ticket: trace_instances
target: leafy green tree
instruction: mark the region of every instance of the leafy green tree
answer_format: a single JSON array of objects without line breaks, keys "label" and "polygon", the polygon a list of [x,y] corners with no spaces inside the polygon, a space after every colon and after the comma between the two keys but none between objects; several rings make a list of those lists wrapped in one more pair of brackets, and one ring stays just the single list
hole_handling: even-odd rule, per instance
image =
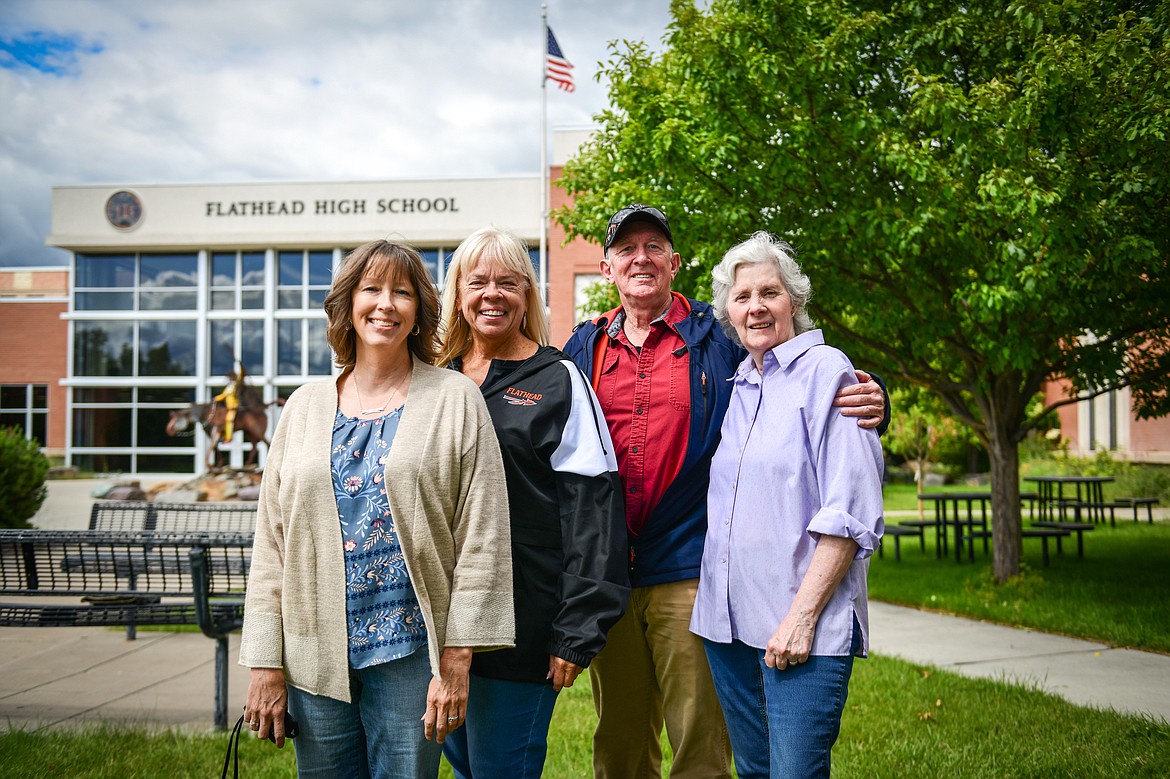
[{"label": "leafy green tree", "polygon": [[713,0],[705,10],[674,0],[666,51],[652,55],[640,44],[615,44],[600,75],[609,81],[610,108],[598,116],[602,128],[566,167],[562,183],[575,202],[555,215],[571,234],[598,239],[612,210],[632,200],[662,205],[671,217],[678,247],[687,257],[677,288],[702,298],[709,294],[709,269],[730,245],[763,228],[794,243],[814,284],[813,314],[834,342],[868,364],[936,392],[987,447],[992,467],[995,576],[1000,582],[1020,571],[1019,442],[1038,421],[1027,413],[1028,402],[1046,380],[1067,376],[1076,392],[1061,404],[1129,385],[1140,415],[1170,411],[1165,379],[1170,372],[1170,187],[1170,59],[1166,40],[1170,4],[1087,0],[829,2]]},{"label": "leafy green tree", "polygon": [[[891,454],[904,458],[914,471],[915,481],[920,492],[924,490],[923,476],[926,466],[937,459],[944,450],[955,450],[969,443],[970,431],[954,419],[937,396],[919,387],[913,385],[891,391],[891,406],[897,409],[883,438],[884,449]],[[923,512],[923,504],[920,500],[918,505],[920,517]]]},{"label": "leafy green tree", "polygon": [[14,427],[0,427],[0,527],[13,528],[30,528],[29,520],[37,513],[47,494],[45,478],[49,468],[49,461],[40,450],[36,441],[26,439],[22,429]]}]

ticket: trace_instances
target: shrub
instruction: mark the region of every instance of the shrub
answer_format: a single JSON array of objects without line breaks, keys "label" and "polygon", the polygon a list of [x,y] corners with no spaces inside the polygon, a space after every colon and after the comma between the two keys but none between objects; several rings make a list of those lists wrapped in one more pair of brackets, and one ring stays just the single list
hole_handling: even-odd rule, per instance
[{"label": "shrub", "polygon": [[0,428],[0,527],[13,528],[31,528],[29,521],[39,509],[47,493],[45,479],[49,466],[49,461],[40,450],[36,442],[26,439],[22,430],[18,428]]},{"label": "shrub", "polygon": [[1156,497],[1162,505],[1170,505],[1170,468],[1164,465],[1123,462],[1119,463],[1115,475],[1116,480],[1113,491],[1116,496],[1139,497]]},{"label": "shrub", "polygon": [[1055,453],[1050,458],[1029,460],[1021,469],[1021,475],[1031,476],[1050,475],[1114,476],[1114,482],[1106,486],[1106,497],[1156,497],[1161,505],[1170,505],[1170,466],[1152,463],[1136,463],[1126,460],[1115,460],[1108,451],[1100,450],[1091,457],[1078,457],[1062,452]]}]

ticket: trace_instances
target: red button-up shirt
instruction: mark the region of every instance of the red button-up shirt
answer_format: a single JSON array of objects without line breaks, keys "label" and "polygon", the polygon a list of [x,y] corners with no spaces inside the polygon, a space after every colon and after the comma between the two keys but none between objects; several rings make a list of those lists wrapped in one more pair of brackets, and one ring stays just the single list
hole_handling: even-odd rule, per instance
[{"label": "red button-up shirt", "polygon": [[624,488],[627,522],[630,532],[636,536],[670,484],[679,472],[686,452],[690,422],[689,354],[675,326],[689,314],[690,307],[683,296],[673,293],[673,302],[664,315],[652,323],[650,333],[640,348],[634,346],[623,331],[625,312],[619,309],[607,331],[600,339],[599,350],[604,349],[595,388],[611,434]]}]

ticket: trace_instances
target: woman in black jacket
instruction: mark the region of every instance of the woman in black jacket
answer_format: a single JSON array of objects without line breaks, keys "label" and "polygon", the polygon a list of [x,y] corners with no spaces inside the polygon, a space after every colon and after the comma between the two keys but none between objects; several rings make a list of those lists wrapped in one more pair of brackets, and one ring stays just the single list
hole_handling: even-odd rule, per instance
[{"label": "woman in black jacket", "polygon": [[628,595],[627,544],[621,487],[609,432],[588,381],[563,353],[548,345],[549,327],[526,246],[513,235],[488,227],[469,236],[456,251],[447,274],[442,303],[440,362],[472,378],[481,388],[499,440],[504,461],[510,507],[516,629],[516,648],[477,654],[473,660],[465,726],[449,735],[443,748],[457,778],[540,777],[545,759],[548,729],[558,691],[571,685],[604,645],[606,633],[624,612]]}]

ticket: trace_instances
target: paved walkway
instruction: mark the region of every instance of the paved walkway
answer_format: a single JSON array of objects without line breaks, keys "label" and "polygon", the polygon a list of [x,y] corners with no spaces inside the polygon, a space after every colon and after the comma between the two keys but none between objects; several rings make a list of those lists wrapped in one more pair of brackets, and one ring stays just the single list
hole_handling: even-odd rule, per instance
[{"label": "paved walkway", "polygon": [[1026,683],[1082,706],[1110,709],[1129,714],[1143,714],[1170,721],[1170,655],[1129,649],[1112,648],[1105,644],[943,615],[875,602],[870,602],[871,648],[874,653],[895,657],[971,677]]},{"label": "paved walkway", "polygon": [[[191,730],[210,730],[214,705],[214,642],[197,633],[139,632],[137,641],[126,641],[123,631],[94,628],[0,628],[0,729],[72,727],[100,720]],[[1079,704],[1170,720],[1170,655],[1111,648],[1103,644],[999,626],[879,603],[871,603],[872,651],[968,676],[1030,684]],[[51,497],[35,521],[41,527],[85,528],[88,516],[88,496],[94,482],[62,482],[51,486]],[[238,650],[238,636],[232,636],[230,652],[229,713],[242,710],[248,671],[233,664]]]},{"label": "paved walkway", "polygon": [[[215,642],[199,633],[154,632],[139,628],[137,640],[127,641],[123,630],[91,628],[0,628],[0,730],[84,727],[100,721],[112,721],[149,729],[175,728],[184,732],[202,732],[214,729],[214,664]],[[239,642],[238,634],[229,639],[229,718],[234,724],[233,712],[242,712],[249,671],[235,664]]]}]

